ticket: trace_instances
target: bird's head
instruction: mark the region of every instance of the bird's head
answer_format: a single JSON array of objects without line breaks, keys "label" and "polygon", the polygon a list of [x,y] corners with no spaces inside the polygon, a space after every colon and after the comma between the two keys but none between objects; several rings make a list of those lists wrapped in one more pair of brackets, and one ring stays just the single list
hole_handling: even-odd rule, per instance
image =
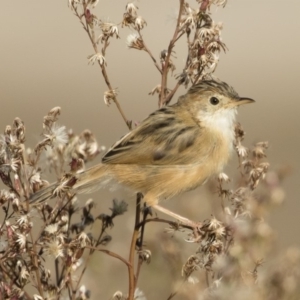
[{"label": "bird's head", "polygon": [[184,105],[194,118],[198,120],[203,127],[215,127],[219,130],[226,130],[227,128],[231,130],[234,124],[237,108],[238,106],[249,103],[254,103],[253,99],[245,97],[240,97],[234,89],[225,82],[213,80],[204,80],[189,89],[186,95],[179,99],[179,104]]}]

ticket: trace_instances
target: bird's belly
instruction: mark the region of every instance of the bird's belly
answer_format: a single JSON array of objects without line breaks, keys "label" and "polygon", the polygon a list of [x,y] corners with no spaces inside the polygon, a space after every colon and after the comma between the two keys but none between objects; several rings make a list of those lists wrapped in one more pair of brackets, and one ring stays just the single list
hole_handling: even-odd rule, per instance
[{"label": "bird's belly", "polygon": [[128,166],[122,165],[113,165],[113,177],[120,183],[132,189],[137,192],[141,192],[144,194],[150,194],[157,198],[163,198],[163,199],[172,197],[185,191],[191,190],[201,185],[212,175],[220,171],[224,164],[220,162],[216,164],[216,161],[206,161],[205,163],[188,165],[170,165],[166,166],[144,165],[132,165]]},{"label": "bird's belly", "polygon": [[137,192],[150,195],[154,199],[163,199],[172,197],[185,191],[191,190],[203,184],[209,177],[222,171],[223,168],[229,159],[231,146],[229,142],[219,139],[212,142],[206,152],[206,156],[192,164],[158,165],[148,165],[120,164],[110,165],[109,169],[113,178],[117,180],[120,183],[132,189]]}]

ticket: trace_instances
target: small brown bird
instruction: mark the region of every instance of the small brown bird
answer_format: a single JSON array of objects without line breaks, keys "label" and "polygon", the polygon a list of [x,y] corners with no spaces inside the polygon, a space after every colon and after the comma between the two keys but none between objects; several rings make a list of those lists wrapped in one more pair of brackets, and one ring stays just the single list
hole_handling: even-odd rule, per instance
[{"label": "small brown bird", "polygon": [[[102,163],[74,176],[76,182],[72,188],[77,193],[92,191],[95,186],[100,187],[114,181],[130,188],[134,191],[143,193],[145,202],[159,210],[176,217],[178,216],[158,205],[159,200],[169,198],[186,191],[194,189],[203,184],[210,176],[220,173],[228,161],[233,148],[235,119],[238,105],[254,102],[252,99],[238,96],[234,89],[224,82],[213,80],[205,80],[190,88],[187,93],[179,98],[177,103],[160,109],[154,112],[137,127],[122,138],[111,147],[102,159]],[[68,181],[53,184],[33,195],[31,199],[31,203],[40,203],[58,194]],[[184,217],[178,219],[185,221]]]}]

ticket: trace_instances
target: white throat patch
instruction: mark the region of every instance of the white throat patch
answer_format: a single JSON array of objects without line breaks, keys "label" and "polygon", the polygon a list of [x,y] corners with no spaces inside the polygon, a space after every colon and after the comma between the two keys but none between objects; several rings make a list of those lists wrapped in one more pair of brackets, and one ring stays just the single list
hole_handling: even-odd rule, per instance
[{"label": "white throat patch", "polygon": [[236,116],[237,110],[238,109],[235,108],[231,109],[223,109],[216,112],[212,114],[205,112],[201,111],[198,115],[198,118],[201,123],[202,126],[213,129],[221,133],[224,137],[229,143],[232,146],[234,139],[234,127]]}]

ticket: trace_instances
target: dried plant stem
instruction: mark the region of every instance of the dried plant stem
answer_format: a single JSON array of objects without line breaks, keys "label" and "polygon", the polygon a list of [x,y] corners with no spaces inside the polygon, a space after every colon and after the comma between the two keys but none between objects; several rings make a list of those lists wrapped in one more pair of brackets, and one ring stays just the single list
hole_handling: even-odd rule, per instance
[{"label": "dried plant stem", "polygon": [[209,279],[209,273],[206,269],[205,273],[205,277],[207,288],[211,287],[210,286]]},{"label": "dried plant stem", "polygon": [[[70,296],[70,291],[71,289],[71,297],[69,297],[73,300],[77,299],[75,298],[76,294],[76,290],[74,290],[72,278],[72,277],[70,273],[68,275],[69,279],[67,284],[69,293]],[[70,285],[70,288],[69,287]]]},{"label": "dried plant stem", "polygon": [[153,222],[169,224],[170,226],[175,228],[176,227],[184,228],[187,229],[192,230],[196,229],[192,226],[185,224],[180,224],[179,226],[178,222],[174,221],[172,221],[155,217],[156,218],[151,218],[144,220],[138,224],[139,227],[143,226],[147,223]]},{"label": "dried plant stem", "polygon": [[147,52],[151,58],[154,63],[155,66],[160,73],[161,74],[163,74],[162,70],[158,64],[152,53],[146,45],[146,44],[140,31],[139,29],[138,32],[140,38],[143,42],[143,46],[144,46],[143,50]]},{"label": "dried plant stem", "polygon": [[162,71],[163,71],[162,75],[161,84],[161,91],[159,101],[159,107],[162,107],[166,102],[166,96],[165,91],[167,87],[167,78],[169,62],[172,51],[176,41],[177,40],[180,27],[180,21],[183,10],[184,4],[184,0],[179,0],[180,5],[178,14],[176,27],[174,32],[173,37],[169,44],[167,54],[164,63]]},{"label": "dried plant stem", "polygon": [[[148,213],[145,208],[143,211],[143,218],[142,222],[141,231],[139,243],[139,250],[140,252],[143,248],[143,244],[145,228],[145,224],[144,221],[146,220]],[[138,280],[139,276],[141,267],[143,263],[143,259],[139,256],[138,263],[136,271],[136,283]],[[138,225],[139,227],[139,224]]]},{"label": "dried plant stem", "polygon": [[[9,272],[6,269],[3,264],[1,260],[0,261],[0,268],[6,276],[10,278],[11,281],[14,281],[10,276]],[[32,299],[32,298],[24,288],[22,288],[22,292],[23,292],[27,300],[28,298],[29,300]],[[0,294],[0,298],[1,300],[4,299],[1,293]]]},{"label": "dried plant stem", "polygon": [[38,251],[37,250],[36,245],[33,241],[33,238],[32,231],[30,231],[30,240],[31,238],[33,252],[32,253],[32,263],[35,268],[35,272],[37,281],[37,288],[39,292],[39,293],[43,298],[43,290],[40,277],[38,261],[37,260]]},{"label": "dried plant stem", "polygon": [[173,89],[167,96],[165,100],[165,103],[168,104],[172,99],[174,95],[178,89],[180,85],[179,81],[178,81]]},{"label": "dried plant stem", "polygon": [[[86,18],[85,19],[85,24],[82,20],[82,16],[79,15],[76,5],[72,2],[72,6],[74,10],[75,14],[78,18],[84,29],[87,33],[92,45],[96,55],[99,51],[96,43],[94,38],[94,34],[92,33],[91,32],[88,24]],[[113,100],[118,110],[126,124],[129,129],[131,129],[131,123],[127,118],[116,96],[115,97],[114,95]],[[106,84],[109,89],[110,90],[114,90],[113,89],[108,76],[105,65],[98,62],[99,65],[104,79]],[[105,55],[105,51],[108,45],[108,44],[107,40],[106,40],[102,50],[102,54]],[[83,2],[83,8],[85,12],[87,8],[87,3]]]},{"label": "dried plant stem", "polygon": [[142,194],[138,193],[137,195],[136,202],[136,209],[135,220],[134,229],[132,237],[129,255],[129,262],[131,266],[128,268],[129,274],[129,285],[128,300],[133,300],[135,288],[136,286],[136,280],[134,272],[134,262],[136,245],[139,233],[140,214],[141,210],[141,206]]},{"label": "dried plant stem", "polygon": [[4,225],[7,219],[8,219],[12,216],[14,212],[11,213],[9,217],[8,214],[10,206],[10,202],[8,202],[7,208],[3,211],[5,211],[5,215],[0,228],[0,232],[1,232]]},{"label": "dried plant stem", "polygon": [[112,257],[116,258],[124,263],[128,268],[131,267],[131,264],[125,259],[121,256],[116,253],[109,250],[96,247],[88,246],[86,246],[86,248],[93,249],[93,250],[105,253]]},{"label": "dried plant stem", "polygon": [[[75,290],[77,290],[81,281],[82,278],[87,268],[88,264],[89,261],[91,257],[95,250],[98,250],[98,248],[91,246],[89,246],[90,250],[89,254],[85,262],[84,268],[83,269],[77,282],[77,284],[75,288]],[[102,226],[102,228],[98,238],[95,244],[95,245],[99,245],[98,244],[102,237],[105,231],[106,227],[104,226]]]}]

